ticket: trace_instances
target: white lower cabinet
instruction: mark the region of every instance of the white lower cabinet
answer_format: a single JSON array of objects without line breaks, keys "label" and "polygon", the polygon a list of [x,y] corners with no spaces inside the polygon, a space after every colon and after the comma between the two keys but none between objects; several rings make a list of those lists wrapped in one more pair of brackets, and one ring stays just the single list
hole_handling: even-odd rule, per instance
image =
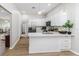
[{"label": "white lower cabinet", "polygon": [[71,49],[71,41],[72,35],[68,35],[58,34],[44,34],[36,33],[34,34],[30,33],[28,34],[29,36],[29,53],[35,53],[48,52],[54,52],[67,51]]},{"label": "white lower cabinet", "polygon": [[60,50],[60,39],[59,39],[55,37],[32,37],[31,39],[30,37],[29,44],[30,42],[29,47],[29,53],[35,53],[48,52],[59,52]]},{"label": "white lower cabinet", "polygon": [[63,37],[65,38],[61,38],[61,51],[67,51],[71,49],[71,37]]},{"label": "white lower cabinet", "polygon": [[29,47],[29,53],[33,53],[46,52],[56,52],[63,51],[67,51],[71,49],[71,36],[66,36],[68,37],[62,36],[58,36],[60,37],[30,37],[29,44],[30,42]]}]

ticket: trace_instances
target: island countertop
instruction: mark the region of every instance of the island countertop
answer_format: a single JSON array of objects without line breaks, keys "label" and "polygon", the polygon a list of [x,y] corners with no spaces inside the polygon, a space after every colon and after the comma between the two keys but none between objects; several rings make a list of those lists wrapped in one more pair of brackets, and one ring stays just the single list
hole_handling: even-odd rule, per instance
[{"label": "island countertop", "polygon": [[28,36],[30,37],[34,37],[38,36],[36,37],[43,36],[56,36],[54,37],[59,36],[72,36],[73,38],[74,34],[68,35],[70,34],[66,34],[54,33],[28,33]]}]

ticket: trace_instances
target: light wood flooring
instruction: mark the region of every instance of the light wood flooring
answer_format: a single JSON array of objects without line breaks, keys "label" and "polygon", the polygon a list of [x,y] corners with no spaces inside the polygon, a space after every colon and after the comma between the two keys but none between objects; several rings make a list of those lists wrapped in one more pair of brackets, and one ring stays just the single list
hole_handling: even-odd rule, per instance
[{"label": "light wood flooring", "polygon": [[29,48],[28,50],[29,46],[29,42],[27,38],[25,37],[21,37],[21,38],[14,48],[12,49],[5,50],[7,51],[4,53],[4,56],[24,56],[29,55]]},{"label": "light wood flooring", "polygon": [[42,53],[38,53],[28,54],[31,56],[78,56],[70,51],[63,51],[61,52],[50,52]]},{"label": "light wood flooring", "polygon": [[6,53],[5,51],[4,56],[77,56],[77,55],[69,51],[56,52],[52,52],[44,53],[37,53],[29,54],[29,39],[25,37],[22,37],[19,41],[14,48],[15,49],[10,49],[6,50]]}]

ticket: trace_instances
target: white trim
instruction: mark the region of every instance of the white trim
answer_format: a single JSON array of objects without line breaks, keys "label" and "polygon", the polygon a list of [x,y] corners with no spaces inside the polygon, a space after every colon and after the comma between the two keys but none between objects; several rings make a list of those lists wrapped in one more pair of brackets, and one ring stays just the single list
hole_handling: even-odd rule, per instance
[{"label": "white trim", "polygon": [[77,55],[79,55],[79,53],[75,51],[71,50],[70,51]]},{"label": "white trim", "polygon": [[20,39],[20,38],[15,41],[15,43],[8,49],[13,49]]},{"label": "white trim", "polygon": [[29,51],[29,54],[36,53],[41,53],[52,52],[60,52],[60,50],[57,50],[53,51]]}]

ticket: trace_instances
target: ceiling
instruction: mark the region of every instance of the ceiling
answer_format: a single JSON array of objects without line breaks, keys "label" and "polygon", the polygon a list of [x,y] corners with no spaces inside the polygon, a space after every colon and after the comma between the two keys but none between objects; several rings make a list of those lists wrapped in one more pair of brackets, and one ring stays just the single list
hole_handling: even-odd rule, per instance
[{"label": "ceiling", "polygon": [[3,17],[10,14],[10,13],[1,6],[0,7],[0,16],[4,16]]},{"label": "ceiling", "polygon": [[0,7],[0,22],[1,20],[1,19],[5,19],[9,20],[11,18],[11,14],[5,9],[1,6]]},{"label": "ceiling", "polygon": [[[59,3],[49,3],[51,4],[47,3],[14,3],[14,4],[18,9],[21,13],[21,14],[25,14],[36,15],[44,15],[51,11],[51,9],[55,8]],[[41,11],[41,12],[40,13],[40,11]]]}]

